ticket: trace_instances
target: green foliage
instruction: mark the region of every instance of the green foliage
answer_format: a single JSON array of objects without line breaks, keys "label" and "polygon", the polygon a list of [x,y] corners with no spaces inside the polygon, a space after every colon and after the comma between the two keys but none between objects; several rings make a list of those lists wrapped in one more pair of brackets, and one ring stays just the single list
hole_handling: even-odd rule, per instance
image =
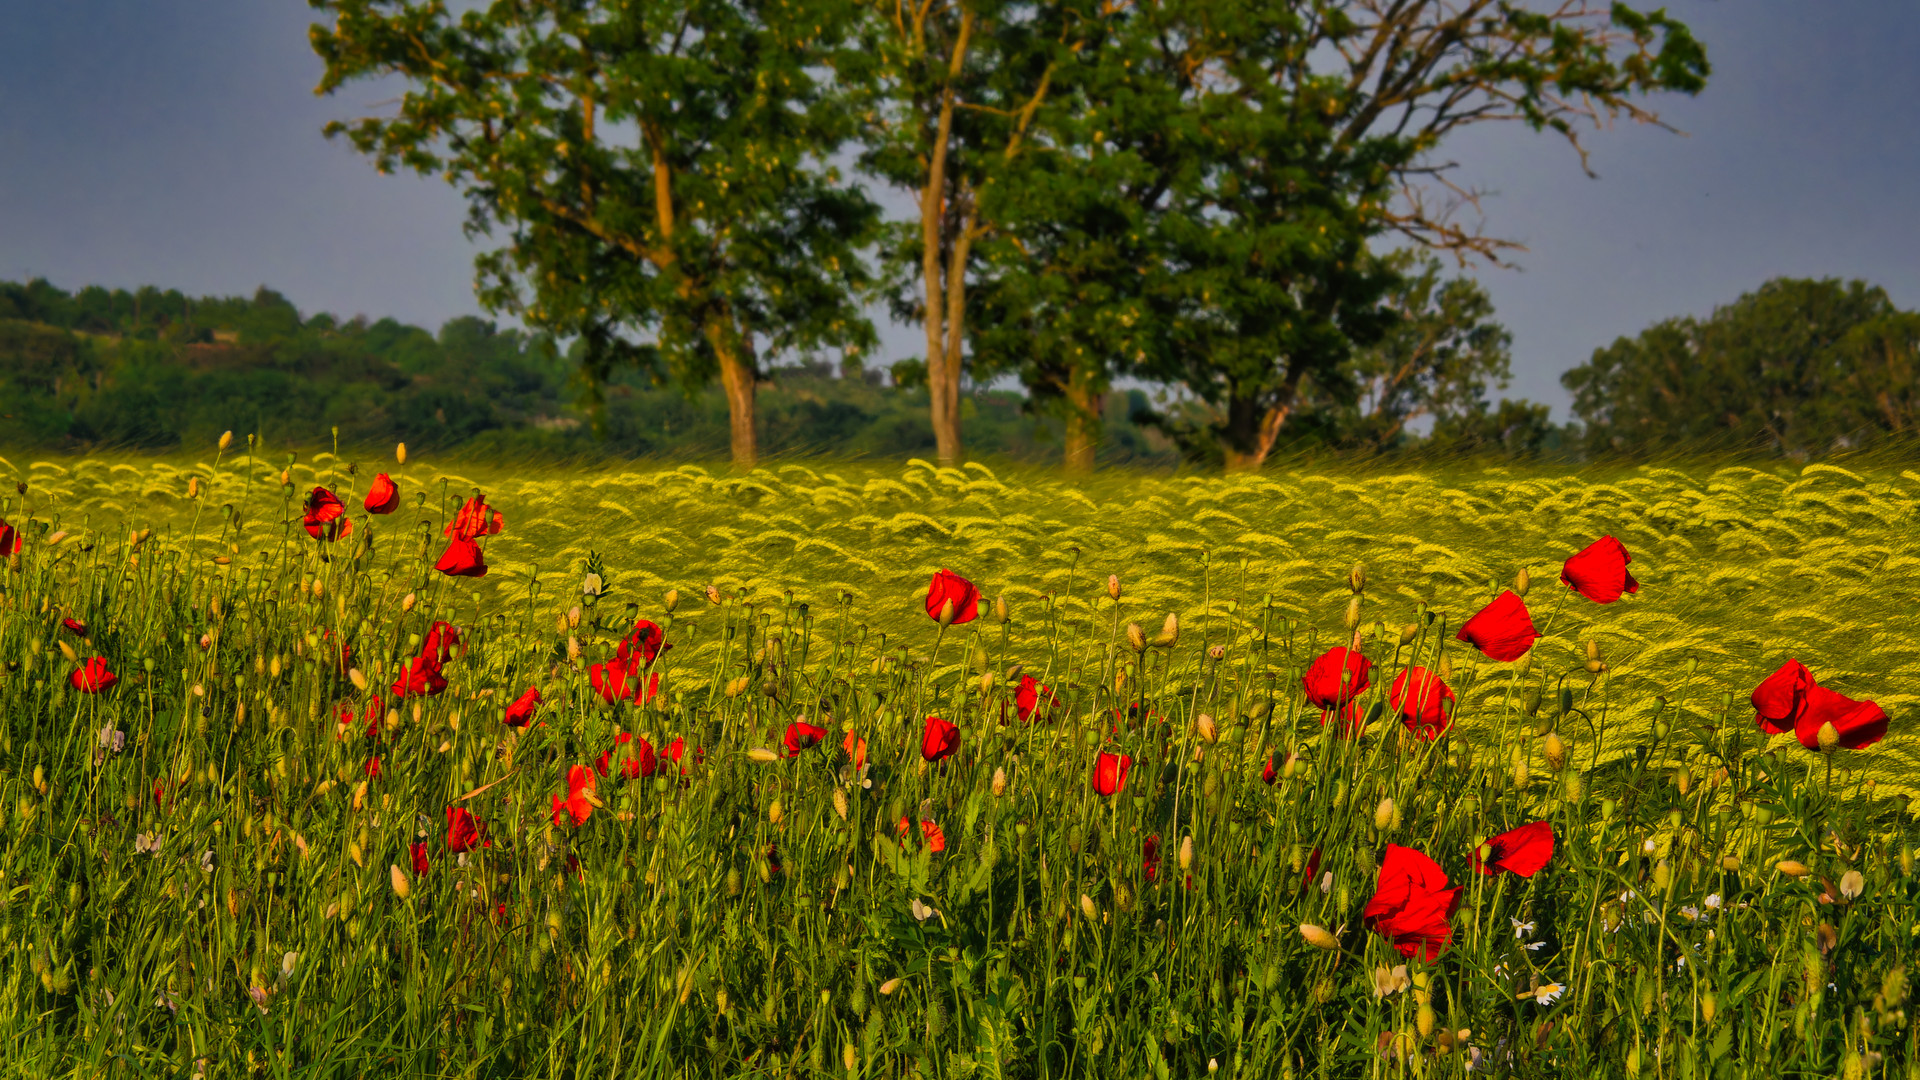
[{"label": "green foliage", "polygon": [[1915,377],[1920,370],[1920,315],[1897,310],[1883,290],[1860,281],[1785,279],[1774,279],[1703,319],[1671,318],[1596,351],[1589,362],[1566,373],[1562,380],[1574,397],[1574,413],[1586,424],[1586,441],[1591,452],[1669,452],[1676,446],[1719,446],[1804,455],[1894,438],[1911,438],[1920,416]]},{"label": "green foliage", "polygon": [[[1380,1076],[1490,1068],[1517,1075],[1827,1076],[1901,1072],[1914,1060],[1907,977],[1916,963],[1912,817],[1891,793],[1912,792],[1913,643],[1859,629],[1899,605],[1873,578],[1920,560],[1911,520],[1920,474],[1728,468],[1285,473],[1227,478],[1107,476],[1085,490],[1036,473],[793,462],[729,478],[694,467],[591,471],[388,466],[404,497],[392,518],[357,512],[371,466],[321,454],[291,466],[234,455],[199,464],[94,457],[0,465],[28,489],[0,507],[28,538],[17,564],[0,569],[0,816],[0,1034],[23,1075],[591,1077],[882,1076]],[[1887,742],[1831,761],[1757,731],[1741,698],[1788,651],[1896,716]],[[1363,925],[1388,843],[1425,851],[1463,891],[1448,948],[1431,964],[1404,958]],[[1377,666],[1360,713],[1386,712],[1361,739],[1344,739],[1300,698],[1300,669],[1346,630],[1352,562],[1367,562],[1357,645]],[[1544,636],[1523,664],[1486,663],[1450,636],[1496,581],[1522,568]],[[637,615],[663,623],[662,693],[646,706],[602,704],[583,669],[609,658]],[[1604,529],[1626,538],[1642,591],[1606,608],[1552,593],[1557,561]],[[474,484],[507,516],[478,582],[431,573],[441,523]],[[1409,664],[1443,670],[1459,698],[1452,731],[1434,743],[1402,738],[1384,699]],[[1531,879],[1473,874],[1468,856],[1485,837],[1540,819],[1558,836],[1552,864]],[[442,695],[393,702],[380,693],[437,619],[464,630]],[[939,631],[915,591],[942,565],[962,570],[1011,611]],[[300,491],[330,483],[355,507],[353,533],[326,551],[298,527]],[[567,768],[609,762],[583,825],[551,823]],[[622,781],[623,731],[686,753],[660,775]],[[960,725],[961,752],[937,766],[920,764],[919,724],[931,712]],[[1020,673],[1058,688],[1060,706],[1025,723],[1012,718]],[[1118,797],[1095,796],[1088,780],[1100,750],[1134,758]],[[445,846],[449,806],[483,821],[488,844],[458,856]],[[99,655],[121,683],[90,696],[69,685],[76,660]],[[1133,651],[1121,626],[1181,616],[1177,640]],[[830,737],[793,758],[767,752],[802,715]],[[502,708],[531,684],[546,698],[530,728],[503,727]],[[620,591],[570,620],[594,558]],[[864,770],[841,747],[845,731],[866,740]],[[1300,924],[1325,928],[1339,951],[1310,946]]]}]

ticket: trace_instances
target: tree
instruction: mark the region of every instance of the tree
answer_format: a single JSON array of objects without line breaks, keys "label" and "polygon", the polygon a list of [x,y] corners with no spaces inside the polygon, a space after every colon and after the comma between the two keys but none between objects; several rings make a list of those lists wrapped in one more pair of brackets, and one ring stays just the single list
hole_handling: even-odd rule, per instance
[{"label": "tree", "polygon": [[1355,351],[1342,392],[1326,402],[1342,441],[1386,450],[1407,438],[1409,424],[1426,418],[1433,421],[1437,430],[1470,430],[1487,415],[1489,385],[1503,389],[1509,384],[1511,333],[1493,318],[1492,300],[1478,282],[1466,277],[1442,279],[1440,262],[1430,254],[1402,249],[1386,259],[1399,279],[1384,301],[1395,321],[1374,345]]},{"label": "tree", "polygon": [[828,158],[853,129],[830,72],[845,61],[846,8],[830,0],[525,0],[497,3],[456,16],[435,0],[310,0],[335,21],[312,29],[312,45],[327,65],[318,93],[333,93],[352,80],[399,76],[408,86],[395,114],[329,124],[385,171],[404,167],[460,186],[468,201],[470,235],[506,229],[506,246],[480,256],[481,299],[491,309],[516,312],[531,324],[585,341],[583,365],[596,386],[620,364],[649,365],[692,391],[718,374],[727,396],[734,466],[747,469],[756,462],[755,391],[765,355],[828,346],[863,348],[874,339],[854,296],[868,284],[859,249],[871,239],[878,211],[863,194],[841,183]]},{"label": "tree", "polygon": [[951,466],[964,459],[959,393],[967,335],[967,293],[975,243],[992,228],[994,179],[1022,157],[1034,112],[1047,100],[1059,51],[1073,35],[1073,4],[1014,0],[868,0],[862,65],[849,78],[863,99],[863,169],[915,195],[916,219],[891,228],[887,246],[895,316],[923,323],[927,352],[924,360],[938,461]]},{"label": "tree", "polygon": [[1388,233],[1458,257],[1495,260],[1517,245],[1482,234],[1455,213],[1477,196],[1452,182],[1455,164],[1437,156],[1452,135],[1474,124],[1511,119],[1564,136],[1586,161],[1579,124],[1623,117],[1658,123],[1635,99],[1656,91],[1696,92],[1707,74],[1705,53],[1682,23],[1620,3],[1604,9],[1573,0],[1540,12],[1503,0],[1144,0],[1103,6],[1086,43],[1055,75],[1061,102],[1037,123],[1033,142],[1068,158],[1120,157],[1135,174],[1123,191],[1143,215],[1131,237],[1143,248],[1134,265],[1114,268],[1113,295],[1137,294],[1165,337],[1132,355],[1087,351],[1080,381],[1096,385],[1125,365],[1182,389],[1188,407],[1157,417],[1162,429],[1195,452],[1239,469],[1259,466],[1305,399],[1358,393],[1342,376],[1354,348],[1370,346],[1392,323],[1381,307],[1396,276],[1369,248]]},{"label": "tree", "polygon": [[1897,310],[1883,290],[1860,281],[1785,279],[1773,279],[1702,320],[1678,317],[1655,324],[1633,339],[1622,337],[1561,377],[1574,399],[1573,412],[1584,422],[1588,449],[1599,452],[1717,443],[1795,453],[1814,452],[1881,433],[1910,431],[1914,421],[1915,317]]}]

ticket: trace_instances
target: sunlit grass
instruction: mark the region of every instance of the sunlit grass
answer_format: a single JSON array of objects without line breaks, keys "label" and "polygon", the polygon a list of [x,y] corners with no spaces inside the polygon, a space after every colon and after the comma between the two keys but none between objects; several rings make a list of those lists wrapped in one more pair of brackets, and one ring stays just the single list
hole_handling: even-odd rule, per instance
[{"label": "sunlit grass", "polygon": [[[1890,1067],[1912,1053],[1894,972],[1913,950],[1905,796],[1913,789],[1915,473],[1894,468],[1621,468],[1584,472],[1446,466],[1395,474],[1325,467],[1233,477],[1115,474],[1077,485],[1047,473],[797,461],[739,477],[691,466],[593,471],[247,458],[0,460],[27,487],[0,512],[26,539],[16,568],[0,572],[0,735],[6,1056],[40,1075],[285,1075],[1040,1076],[1351,1075],[1489,1067],[1569,1075],[1709,1075]],[[1829,759],[1756,729],[1746,695],[1788,656],[1894,717],[1888,740]],[[1450,946],[1431,966],[1408,961],[1360,924],[1387,843],[1425,851],[1465,890]],[[1337,739],[1301,697],[1300,671],[1329,646],[1347,643],[1352,564],[1366,566],[1357,627],[1376,669],[1360,740]],[[586,823],[555,828],[549,801],[623,732],[687,747],[684,778],[603,779]],[[666,626],[662,692],[649,706],[607,707],[587,683],[637,617]],[[1455,628],[1525,570],[1540,641],[1524,661],[1495,664],[1452,638]],[[471,631],[441,696],[384,703],[369,741],[363,711],[438,619]],[[1459,697],[1454,728],[1436,743],[1403,740],[1384,699],[1397,669],[1414,662],[1441,672]],[[477,487],[507,519],[479,580],[433,574],[446,518]],[[1602,607],[1558,585],[1561,560],[1603,534],[1625,542],[1641,592]],[[1552,865],[1531,880],[1473,874],[1466,857],[1481,838],[1544,819],[1561,838]],[[922,606],[928,577],[946,566],[980,585],[983,617],[941,632]],[[299,527],[301,495],[329,485],[354,509],[354,533],[323,548]],[[1058,688],[1062,703],[1039,723],[1001,723],[1023,674]],[[492,846],[456,857],[444,845],[449,805],[486,821]],[[958,723],[962,751],[930,767],[918,751],[926,715]],[[801,717],[830,733],[799,757],[759,761]],[[123,679],[97,696],[69,688],[68,672],[97,654]],[[358,497],[378,470],[400,483],[400,511],[367,516]],[[1118,798],[1091,791],[1100,751],[1135,759]],[[507,729],[501,711],[531,685],[542,689],[541,728]],[[1129,622],[1153,638],[1171,612],[1181,628],[1170,647],[1128,645]],[[894,829],[914,816],[939,823],[943,852]],[[612,589],[594,605],[580,594],[589,552]],[[869,740],[866,776],[848,768],[843,730]],[[327,651],[348,642],[361,691]],[[1332,951],[1309,945],[1303,922],[1334,934]],[[1327,884],[1301,882],[1314,848]]]}]

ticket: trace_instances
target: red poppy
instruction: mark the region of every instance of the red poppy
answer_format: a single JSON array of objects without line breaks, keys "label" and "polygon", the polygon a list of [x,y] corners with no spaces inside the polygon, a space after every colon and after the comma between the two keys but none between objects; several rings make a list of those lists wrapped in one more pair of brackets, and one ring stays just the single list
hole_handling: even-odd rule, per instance
[{"label": "red poppy", "polygon": [[1097,793],[1104,796],[1113,796],[1123,789],[1132,763],[1131,756],[1103,752],[1098,755],[1092,783]]},{"label": "red poppy", "polygon": [[847,754],[852,763],[853,768],[858,769],[864,765],[866,760],[867,743],[863,738],[859,738],[854,731],[848,730],[842,743],[843,749]]},{"label": "red poppy", "polygon": [[107,662],[103,657],[94,656],[90,658],[70,675],[70,683],[73,688],[83,693],[92,694],[103,692],[109,689],[118,682],[118,676],[109,670]]},{"label": "red poppy", "polygon": [[[943,832],[935,822],[930,820],[921,820],[920,827],[923,837],[930,852],[939,853],[945,851],[946,843]],[[902,815],[897,824],[896,833],[903,837],[909,832],[910,820]]]},{"label": "red poppy", "polygon": [[1419,956],[1429,963],[1451,942],[1450,918],[1459,907],[1461,888],[1450,888],[1446,874],[1429,857],[1413,849],[1389,843],[1379,871],[1376,893],[1362,913],[1365,924],[1390,942],[1405,957]]},{"label": "red poppy", "polygon": [[1270,752],[1269,759],[1262,770],[1261,778],[1264,783],[1270,786],[1275,783],[1279,775],[1276,763],[1276,755]]},{"label": "red poppy", "polygon": [[637,747],[619,761],[622,779],[633,779],[653,776],[659,766],[653,746],[643,737],[638,737],[622,731],[616,736],[614,749],[602,754],[596,765],[598,773],[603,776],[609,775],[612,768],[613,754],[622,747],[637,743]]},{"label": "red poppy", "polygon": [[1389,700],[1407,730],[1423,737],[1430,741],[1445,733],[1450,726],[1454,693],[1435,673],[1419,667],[1412,667],[1400,674],[1392,685]]},{"label": "red poppy", "polygon": [[923,759],[930,763],[939,761],[951,756],[958,751],[961,740],[960,732],[957,726],[938,717],[928,716],[925,721],[921,750]]},{"label": "red poppy", "polygon": [[[676,738],[673,742],[667,745],[660,753],[660,757],[665,760],[670,760],[677,766],[681,761],[685,750],[683,738]],[[703,751],[696,750],[695,758],[697,764],[703,757]],[[684,775],[687,770],[683,768],[679,771]]]},{"label": "red poppy", "polygon": [[15,527],[0,519],[0,557],[10,556],[16,554],[22,550],[23,542],[21,535]]},{"label": "red poppy", "polygon": [[641,664],[651,663],[663,652],[672,647],[665,643],[663,630],[653,622],[643,619],[636,622],[634,629],[621,643],[616,652],[617,660],[630,661],[637,657]]},{"label": "red poppy", "polygon": [[1143,872],[1147,881],[1152,882],[1157,880],[1160,855],[1159,851],[1160,843],[1158,835],[1154,834],[1149,836],[1143,843]]},{"label": "red poppy", "polygon": [[480,496],[468,498],[454,518],[443,528],[443,535],[458,541],[471,541],[479,537],[500,533],[504,527],[504,516],[491,509]]},{"label": "red poppy", "polygon": [[379,778],[383,772],[381,760],[377,755],[369,758],[363,766],[364,773],[370,779]]},{"label": "red poppy", "polygon": [[945,604],[952,603],[951,624],[962,624],[977,619],[980,594],[972,582],[944,568],[934,574],[930,582],[926,603],[928,617],[939,620]]},{"label": "red poppy", "polygon": [[787,757],[796,756],[804,750],[815,746],[828,734],[825,728],[802,721],[797,721],[790,724],[786,729],[783,739]]},{"label": "red poppy", "polygon": [[530,687],[523,695],[506,708],[504,721],[508,727],[524,727],[529,723],[536,709],[542,703],[542,697],[537,687]]},{"label": "red poppy", "polygon": [[447,825],[446,846],[450,853],[460,854],[482,846],[485,841],[485,827],[465,808],[449,806],[445,808]]},{"label": "red poppy", "polygon": [[1470,863],[1480,874],[1489,875],[1504,870],[1528,879],[1548,864],[1553,854],[1555,839],[1550,823],[1537,820],[1491,838],[1470,853]]},{"label": "red poppy", "polygon": [[1332,709],[1323,710],[1320,721],[1323,727],[1334,720],[1338,723],[1337,733],[1343,736],[1357,738],[1363,733],[1367,722],[1367,710],[1362,708],[1361,702],[1350,702],[1336,710]]},{"label": "red poppy", "polygon": [[352,527],[351,519],[346,516],[346,509],[334,493],[323,487],[315,487],[308,495],[303,506],[303,525],[308,534],[317,539],[331,541],[350,535]]},{"label": "red poppy", "polygon": [[643,682],[637,665],[617,660],[589,666],[590,685],[608,704],[629,698],[639,704],[649,703],[658,695],[660,672],[654,672]]},{"label": "red poppy", "polygon": [[1019,718],[1023,722],[1032,720],[1035,714],[1043,709],[1050,710],[1057,704],[1058,699],[1051,688],[1038,682],[1034,677],[1029,675],[1022,678],[1015,695],[1015,703]]},{"label": "red poppy", "polygon": [[1831,723],[1839,734],[1839,748],[1860,749],[1879,741],[1886,733],[1890,721],[1884,710],[1873,701],[1856,701],[1818,684],[1809,670],[1796,659],[1790,659],[1758,686],[1751,696],[1760,728],[1772,735],[1792,731],[1800,743],[1808,749],[1820,750],[1819,734],[1823,726]]},{"label": "red poppy", "polygon": [[1305,865],[1300,889],[1304,891],[1312,887],[1319,871],[1322,857],[1322,849],[1316,845],[1309,855]]},{"label": "red poppy", "polygon": [[1489,658],[1501,662],[1513,661],[1525,654],[1539,635],[1521,598],[1511,590],[1507,590],[1462,625],[1456,635],[1457,639],[1473,645]]},{"label": "red poppy", "polygon": [[1605,536],[1565,561],[1560,581],[1582,595],[1598,603],[1605,604],[1617,601],[1623,593],[1636,593],[1640,585],[1626,568],[1633,558],[1618,540],[1611,536]]},{"label": "red poppy", "polygon": [[415,875],[420,876],[427,874],[430,867],[427,842],[419,841],[410,845],[411,864]]},{"label": "red poppy", "polygon": [[1308,702],[1324,710],[1336,709],[1351,702],[1368,688],[1372,663],[1360,651],[1336,646],[1312,662],[1301,679]]},{"label": "red poppy", "polygon": [[451,658],[456,648],[462,645],[462,636],[459,630],[444,621],[436,621],[432,625],[422,644],[421,655],[434,658],[437,662],[444,663]]},{"label": "red poppy", "polygon": [[368,512],[376,514],[390,514],[397,508],[400,496],[397,486],[386,473],[380,473],[374,478],[364,499],[364,507]]},{"label": "red poppy", "polygon": [[441,664],[434,657],[423,655],[411,659],[390,688],[391,695],[398,698],[410,696],[435,696],[445,690],[448,684],[441,672]]},{"label": "red poppy", "polygon": [[564,799],[558,795],[552,795],[552,821],[555,826],[565,826],[570,823],[574,826],[583,825],[591,815],[593,808],[591,803],[587,801],[583,791],[573,791]]},{"label": "red poppy", "polygon": [[473,540],[457,539],[452,541],[435,565],[435,569],[449,576],[484,577],[488,570],[482,549]]},{"label": "red poppy", "polygon": [[88,633],[88,627],[85,622],[71,618],[62,618],[62,626],[75,635],[84,639]]}]

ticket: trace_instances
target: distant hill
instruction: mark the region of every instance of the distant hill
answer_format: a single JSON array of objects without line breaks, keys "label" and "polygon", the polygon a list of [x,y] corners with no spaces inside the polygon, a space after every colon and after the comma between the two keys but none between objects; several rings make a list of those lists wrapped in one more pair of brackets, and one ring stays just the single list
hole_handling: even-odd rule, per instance
[{"label": "distant hill", "polygon": [[[603,389],[597,416],[564,343],[469,316],[450,320],[435,333],[388,318],[303,316],[285,296],[263,286],[251,297],[188,298],[176,290],[85,288],[73,294],[38,278],[27,283],[0,282],[0,447],[113,446],[151,450],[210,443],[223,431],[253,432],[276,447],[324,447],[337,435],[343,445],[390,443],[497,454],[719,456],[727,447],[726,403],[716,390],[688,395],[640,371],[621,372]],[[776,369],[760,397],[761,441],[766,451],[909,456],[932,452],[924,390],[893,386],[879,371],[815,360]],[[1050,461],[1059,453],[1053,422],[1027,415],[1019,392],[979,391],[970,396],[969,451]],[[1169,446],[1128,422],[1143,403],[1117,393],[1111,402],[1103,461],[1178,459]]]}]

